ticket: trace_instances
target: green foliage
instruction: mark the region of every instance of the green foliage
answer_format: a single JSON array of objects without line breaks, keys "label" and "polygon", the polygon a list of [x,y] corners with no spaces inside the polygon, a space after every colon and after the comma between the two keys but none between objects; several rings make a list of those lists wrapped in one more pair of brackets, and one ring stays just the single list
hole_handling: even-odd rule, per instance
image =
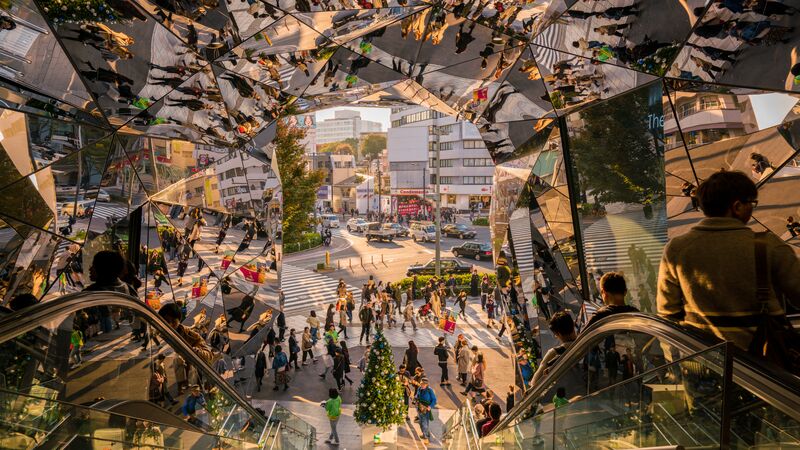
[{"label": "green foliage", "polygon": [[480,217],[472,221],[472,225],[477,226],[489,226],[489,221],[488,217]]},{"label": "green foliage", "polygon": [[311,225],[311,219],[309,213],[313,211],[317,192],[325,177],[325,173],[319,170],[309,171],[306,166],[305,155],[305,149],[299,142],[305,135],[305,130],[289,126],[282,121],[278,121],[276,135],[273,141],[276,145],[276,155],[280,174],[283,185],[283,240],[286,253],[293,244],[303,243],[303,232],[309,229]]},{"label": "green foliage", "polygon": [[368,360],[362,381],[357,391],[357,398],[354,413],[355,421],[361,425],[372,425],[386,430],[393,425],[399,425],[405,423],[406,407],[403,401],[403,387],[399,379],[393,357],[392,348],[379,328],[369,349]]},{"label": "green foliage", "polygon": [[322,244],[322,238],[320,234],[315,232],[302,232],[298,240],[288,243],[284,240],[283,250],[284,254],[287,254],[316,247]]},{"label": "green foliage", "polygon": [[[457,290],[463,289],[469,291],[471,278],[471,274],[456,274],[454,277],[457,283]],[[405,290],[412,285],[413,277],[406,277],[392,284],[396,287],[398,283],[402,290]],[[418,283],[418,290],[427,284],[430,279],[435,277],[432,275],[422,275],[417,277]],[[488,273],[489,280],[493,285],[496,281],[496,273]],[[445,280],[449,279],[449,275],[441,277]],[[478,274],[482,280],[483,274]]]},{"label": "green foliage", "polygon": [[618,202],[648,204],[662,197],[664,192],[663,169],[663,157],[654,143],[653,132],[648,127],[649,115],[653,113],[649,107],[650,89],[643,89],[593,106],[579,113],[584,125],[577,133],[571,142],[572,152],[582,191],[587,192],[601,204]]},{"label": "green foliage", "polygon": [[387,140],[386,136],[375,134],[371,134],[366,136],[363,142],[362,156],[364,159],[371,160],[378,158],[383,150],[387,148]]}]

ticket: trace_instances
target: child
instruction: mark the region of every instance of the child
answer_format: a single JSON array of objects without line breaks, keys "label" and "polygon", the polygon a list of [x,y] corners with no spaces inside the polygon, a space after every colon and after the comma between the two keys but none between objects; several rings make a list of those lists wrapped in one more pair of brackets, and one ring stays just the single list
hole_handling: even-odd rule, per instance
[{"label": "child", "polygon": [[554,404],[555,408],[559,408],[569,404],[569,400],[566,397],[565,387],[558,387],[555,395],[552,400],[553,404]]},{"label": "child", "polygon": [[337,389],[331,388],[329,391],[329,399],[321,404],[326,410],[327,415],[329,419],[331,430],[329,437],[325,441],[325,443],[336,445],[339,445],[339,439],[336,427],[341,413],[341,406],[342,400]]},{"label": "child", "polygon": [[489,295],[486,304],[486,308],[488,319],[487,327],[493,328],[495,323],[494,319],[495,313],[495,303],[493,295]]},{"label": "child", "polygon": [[515,402],[515,386],[513,385],[509,385],[509,390],[506,397],[506,413],[507,413],[512,409],[513,409]]}]

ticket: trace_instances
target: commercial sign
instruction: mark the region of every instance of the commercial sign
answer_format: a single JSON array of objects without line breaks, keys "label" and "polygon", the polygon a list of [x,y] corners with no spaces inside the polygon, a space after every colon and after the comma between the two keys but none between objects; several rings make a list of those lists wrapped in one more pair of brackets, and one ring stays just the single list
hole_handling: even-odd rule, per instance
[{"label": "commercial sign", "polygon": [[391,191],[392,195],[422,195],[425,193],[425,189],[410,188],[402,188],[398,189],[392,189]]},{"label": "commercial sign", "polygon": [[331,186],[327,185],[323,185],[318,189],[317,194],[317,200],[330,201],[332,197],[332,195]]}]

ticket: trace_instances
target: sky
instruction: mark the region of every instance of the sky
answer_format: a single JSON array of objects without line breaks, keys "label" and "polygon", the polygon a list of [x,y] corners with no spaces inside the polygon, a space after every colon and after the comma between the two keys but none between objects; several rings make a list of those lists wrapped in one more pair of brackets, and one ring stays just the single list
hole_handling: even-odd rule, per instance
[{"label": "sky", "polygon": [[324,120],[334,118],[334,112],[338,110],[351,110],[361,112],[361,119],[382,123],[383,131],[387,131],[390,125],[390,108],[368,107],[337,107],[320,111],[315,112],[317,122]]},{"label": "sky", "polygon": [[782,120],[797,102],[798,99],[788,94],[780,93],[768,93],[766,94],[750,95],[750,100],[760,129],[764,129],[770,127],[778,125],[782,122]]}]

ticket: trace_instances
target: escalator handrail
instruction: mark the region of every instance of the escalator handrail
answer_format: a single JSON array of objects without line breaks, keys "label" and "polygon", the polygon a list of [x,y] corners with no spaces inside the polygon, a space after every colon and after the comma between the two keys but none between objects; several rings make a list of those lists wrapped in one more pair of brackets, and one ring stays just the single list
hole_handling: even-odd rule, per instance
[{"label": "escalator handrail", "polygon": [[220,389],[253,417],[262,417],[266,426],[266,419],[227,382],[201,358],[192,349],[171,327],[167,325],[159,315],[148,306],[143,303],[140,299],[113,291],[95,291],[69,294],[16,311],[0,319],[0,344],[7,342],[26,332],[30,331],[55,318],[62,317],[90,307],[103,306],[114,306],[126,308],[132,310],[148,319],[148,324],[154,327],[158,332],[187,362],[195,367],[216,384]]},{"label": "escalator handrail", "polygon": [[[581,332],[578,337],[539,384],[529,389],[522,401],[504,416],[492,432],[507,428],[516,418],[530,409],[550,387],[554,382],[576,365],[603,336],[624,332],[636,332],[654,336],[687,354],[699,353],[723,342],[719,338],[655,315],[640,313],[621,313],[606,317]],[[727,345],[733,356],[733,381],[740,385],[789,416],[800,421],[800,378],[774,366],[768,365],[732,345]]]}]

